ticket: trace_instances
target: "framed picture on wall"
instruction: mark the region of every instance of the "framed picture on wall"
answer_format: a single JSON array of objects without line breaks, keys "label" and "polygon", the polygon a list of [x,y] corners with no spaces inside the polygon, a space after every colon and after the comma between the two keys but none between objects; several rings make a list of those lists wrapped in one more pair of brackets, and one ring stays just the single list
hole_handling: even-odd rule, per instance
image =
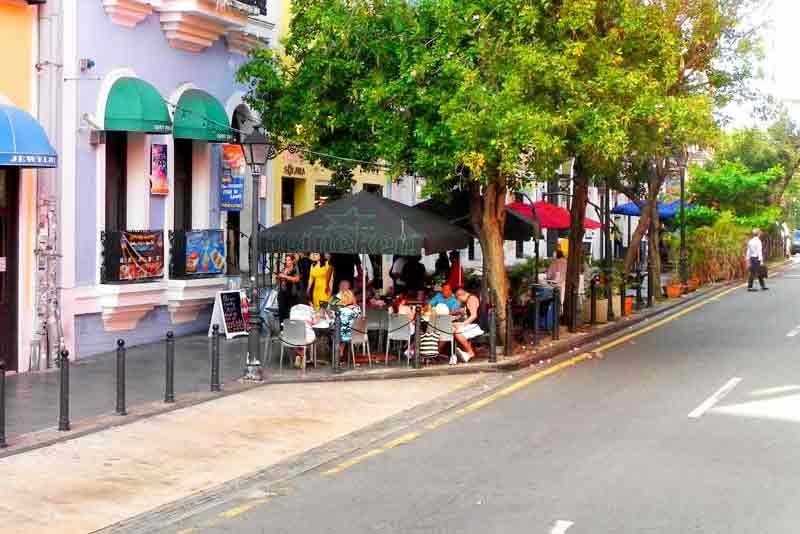
[{"label": "framed picture on wall", "polygon": [[167,148],[167,144],[151,144],[150,175],[150,193],[153,195],[168,195],[169,191],[167,168],[168,161]]}]

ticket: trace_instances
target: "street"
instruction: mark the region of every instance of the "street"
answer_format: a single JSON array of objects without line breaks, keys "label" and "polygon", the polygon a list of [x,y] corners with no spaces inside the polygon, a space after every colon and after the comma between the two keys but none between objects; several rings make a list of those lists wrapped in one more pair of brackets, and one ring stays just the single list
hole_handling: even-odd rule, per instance
[{"label": "street", "polygon": [[800,308],[800,270],[796,266],[782,277],[770,280],[771,292],[749,293],[741,286],[649,331],[589,356],[583,354],[546,377],[536,371],[474,403],[404,430],[382,446],[359,451],[282,484],[278,491],[250,488],[250,496],[201,513],[162,532],[312,533],[327,532],[389,532],[620,533],[624,532],[797,533],[800,517],[800,437],[796,425],[800,418]]}]

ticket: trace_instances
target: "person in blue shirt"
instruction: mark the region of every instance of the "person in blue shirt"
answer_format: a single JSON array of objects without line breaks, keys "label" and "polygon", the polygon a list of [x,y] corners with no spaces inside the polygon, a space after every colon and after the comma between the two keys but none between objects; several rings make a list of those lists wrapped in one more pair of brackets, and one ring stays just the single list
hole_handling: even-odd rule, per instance
[{"label": "person in blue shirt", "polygon": [[445,304],[451,312],[452,312],[461,307],[454,294],[450,285],[446,283],[441,286],[441,290],[428,302],[433,308],[438,304]]}]

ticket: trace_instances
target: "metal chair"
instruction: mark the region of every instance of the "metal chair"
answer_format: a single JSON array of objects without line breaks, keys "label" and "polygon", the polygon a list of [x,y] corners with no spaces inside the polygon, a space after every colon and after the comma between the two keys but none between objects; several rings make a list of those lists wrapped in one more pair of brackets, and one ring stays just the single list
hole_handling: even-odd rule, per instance
[{"label": "metal chair", "polygon": [[[386,339],[386,354],[385,365],[388,365],[389,348],[392,341],[406,342],[407,351],[410,348],[412,334],[411,331],[411,323],[406,315],[400,315],[390,314],[388,317],[388,327]],[[398,352],[398,360],[402,359],[401,347]],[[407,358],[410,362],[410,357]]]},{"label": "metal chair", "polygon": [[283,332],[281,338],[281,353],[279,365],[279,369],[282,370],[283,359],[286,346],[293,348],[301,348],[303,352],[303,370],[305,370],[305,366],[307,359],[307,353],[309,345],[311,346],[312,360],[316,368],[316,352],[314,343],[306,344],[306,322],[299,320],[286,320],[283,324]]},{"label": "metal chair", "polygon": [[352,326],[350,345],[350,351],[353,367],[355,367],[355,352],[354,347],[360,345],[363,351],[367,353],[369,366],[372,367],[371,355],[367,330],[367,318],[359,318]]},{"label": "metal chair", "polygon": [[265,342],[265,367],[267,367],[271,361],[272,355],[272,347],[275,342],[279,342],[281,337],[280,322],[278,318],[273,313],[268,313],[266,316],[265,325],[267,334]]},{"label": "metal chair", "polygon": [[383,345],[383,334],[387,329],[389,313],[387,308],[378,309],[370,310],[367,314],[366,331],[369,332],[378,331],[378,349]]},{"label": "metal chair", "polygon": [[436,315],[434,321],[434,327],[439,337],[440,342],[449,342],[451,350],[451,360],[454,355],[455,344],[453,323],[451,315]]}]

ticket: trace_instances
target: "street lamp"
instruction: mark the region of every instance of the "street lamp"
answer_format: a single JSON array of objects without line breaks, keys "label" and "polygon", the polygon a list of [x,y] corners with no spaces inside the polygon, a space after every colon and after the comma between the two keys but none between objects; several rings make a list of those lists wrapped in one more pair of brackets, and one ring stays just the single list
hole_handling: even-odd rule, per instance
[{"label": "street lamp", "polygon": [[274,142],[258,127],[241,141],[241,145],[245,159],[251,170],[252,182],[252,197],[249,269],[250,280],[249,317],[250,326],[248,336],[248,349],[244,379],[250,381],[263,381],[263,376],[260,345],[260,322],[258,301],[259,297],[258,270],[259,241],[258,237],[259,217],[259,196],[260,182],[266,163],[277,156],[277,149]]}]

